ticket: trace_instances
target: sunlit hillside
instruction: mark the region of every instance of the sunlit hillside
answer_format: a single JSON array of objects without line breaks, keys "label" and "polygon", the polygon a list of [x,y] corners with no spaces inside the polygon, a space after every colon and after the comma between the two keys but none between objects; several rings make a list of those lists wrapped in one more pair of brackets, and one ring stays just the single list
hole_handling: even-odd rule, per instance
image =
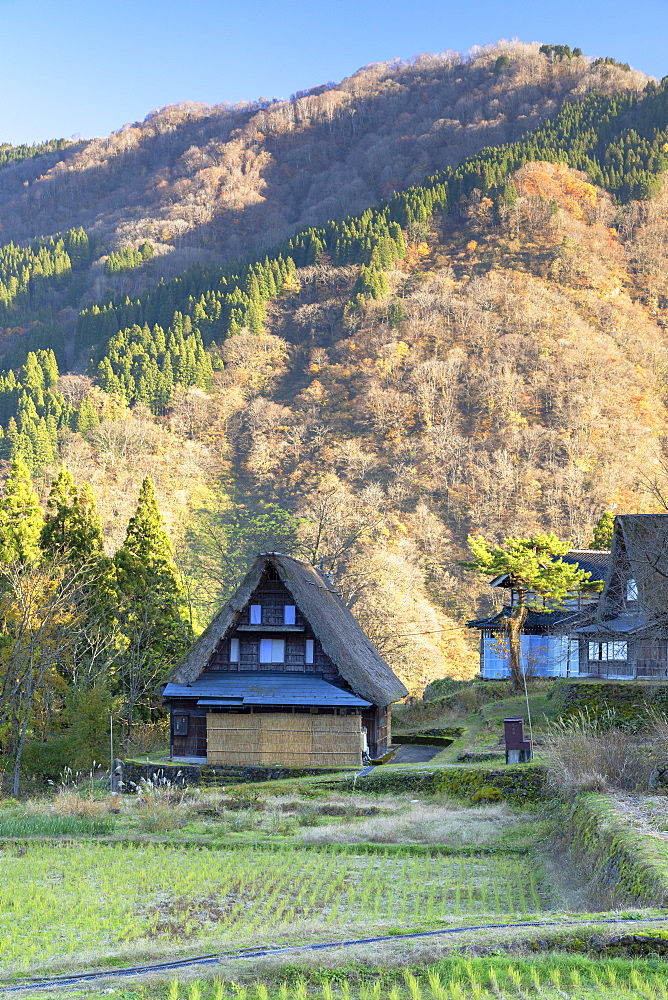
[{"label": "sunlit hillside", "polygon": [[144,476],[154,480],[197,629],[202,627],[257,550],[289,550],[322,566],[414,694],[435,676],[474,674],[478,660],[464,621],[490,601],[485,587],[460,568],[469,532],[495,537],[544,529],[585,546],[603,510],[648,511],[661,501],[666,437],[668,201],[662,178],[668,163],[666,91],[611,60],[593,62],[517,43],[502,43],[462,59],[454,53],[365,68],[347,80],[268,105],[239,108],[182,105],[161,110],[109,137],[10,162],[0,172],[0,203],[7,246],[1,248],[0,346],[7,371],[0,381],[1,460],[24,457],[43,496],[63,460],[78,482],[89,481],[98,502],[108,554],[120,546]]}]

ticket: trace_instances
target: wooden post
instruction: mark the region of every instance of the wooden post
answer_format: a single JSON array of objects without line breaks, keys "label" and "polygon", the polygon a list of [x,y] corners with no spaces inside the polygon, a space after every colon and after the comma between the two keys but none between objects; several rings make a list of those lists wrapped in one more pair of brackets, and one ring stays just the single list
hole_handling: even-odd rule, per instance
[{"label": "wooden post", "polygon": [[115,773],[114,745],[113,730],[113,714],[110,714],[110,789],[113,794],[118,791]]}]

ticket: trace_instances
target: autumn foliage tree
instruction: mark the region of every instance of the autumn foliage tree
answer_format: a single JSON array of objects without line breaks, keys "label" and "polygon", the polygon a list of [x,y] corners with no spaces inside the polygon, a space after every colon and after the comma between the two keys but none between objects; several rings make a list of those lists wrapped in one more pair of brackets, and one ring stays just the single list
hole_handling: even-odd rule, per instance
[{"label": "autumn foliage tree", "polygon": [[22,757],[38,700],[44,696],[45,690],[74,655],[80,640],[80,632],[87,619],[86,584],[81,570],[72,570],[65,565],[52,562],[48,565],[15,563],[0,570],[0,727],[4,730],[7,754],[12,764],[12,793],[18,795]]}]

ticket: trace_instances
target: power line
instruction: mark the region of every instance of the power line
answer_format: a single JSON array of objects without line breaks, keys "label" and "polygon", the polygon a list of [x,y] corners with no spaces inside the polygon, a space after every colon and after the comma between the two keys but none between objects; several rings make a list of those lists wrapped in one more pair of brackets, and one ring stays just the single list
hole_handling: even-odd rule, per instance
[{"label": "power line", "polygon": [[459,631],[465,626],[457,626],[446,629],[430,630],[422,632],[412,633],[404,633],[396,634],[396,637],[418,636],[430,634],[443,633],[454,632]]}]

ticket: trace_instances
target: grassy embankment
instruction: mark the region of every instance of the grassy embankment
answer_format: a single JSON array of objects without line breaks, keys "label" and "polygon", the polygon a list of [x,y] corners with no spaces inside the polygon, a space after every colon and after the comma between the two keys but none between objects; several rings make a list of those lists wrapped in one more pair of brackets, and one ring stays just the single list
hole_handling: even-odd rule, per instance
[{"label": "grassy embankment", "polygon": [[[621,800],[592,794],[561,805],[514,792],[543,780],[545,764],[507,769],[498,758],[501,719],[521,712],[521,702],[502,689],[487,688],[484,702],[472,685],[459,700],[400,709],[398,724],[406,732],[458,727],[462,735],[430,762],[415,765],[385,764],[362,779],[330,775],[198,790],[164,786],[117,798],[96,791],[60,790],[54,797],[1,804],[3,885],[0,903],[0,969],[6,978],[118,966],[262,944],[292,945],[390,934],[392,942],[246,961],[226,960],[215,970],[195,970],[170,983],[166,974],[137,985],[89,986],[82,995],[97,997],[114,988],[120,997],[171,1000],[222,998],[249,1000],[432,1000],[543,997],[589,998],[664,997],[666,943],[660,924],[646,922],[668,898],[668,843],[660,829],[661,797],[652,798],[652,827],[630,824]],[[539,686],[531,692],[534,733],[540,741],[545,718],[559,714],[558,690]],[[498,923],[510,926],[410,942],[398,936],[410,932]],[[606,926],[602,921],[611,917],[625,922]],[[462,754],[473,758],[456,766]]]}]

